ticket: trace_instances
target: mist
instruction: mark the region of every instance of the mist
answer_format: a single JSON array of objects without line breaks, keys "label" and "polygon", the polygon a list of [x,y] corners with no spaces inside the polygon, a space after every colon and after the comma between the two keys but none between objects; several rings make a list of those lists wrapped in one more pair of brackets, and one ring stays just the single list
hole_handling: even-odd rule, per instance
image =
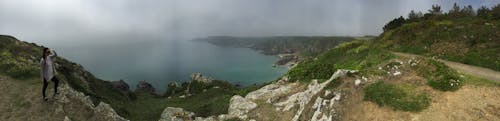
[{"label": "mist", "polygon": [[377,35],[381,33],[383,25],[395,17],[406,16],[410,10],[423,11],[429,10],[432,4],[441,4],[446,12],[454,2],[464,5],[471,5],[475,8],[482,6],[491,6],[499,2],[491,0],[480,0],[474,1],[462,0],[458,1],[444,0],[385,0],[381,1],[363,0],[344,1],[340,0],[208,0],[201,1],[193,0],[143,0],[139,1],[129,0],[38,0],[0,0],[0,34],[4,34],[16,36],[22,40],[51,45],[63,45],[98,42],[109,43],[124,41],[167,40],[183,40],[201,37],[219,35],[242,36],[282,36],[293,35],[316,36],[348,36]]},{"label": "mist", "polygon": [[[380,34],[384,25],[389,21],[400,16],[405,16],[412,10],[425,12],[430,9],[433,4],[440,4],[446,13],[456,1],[460,6],[471,5],[475,8],[482,6],[490,7],[500,2],[491,0],[462,0],[458,1],[444,0],[298,0],[139,0],[6,0],[0,0],[0,34],[13,36],[21,40],[35,43],[55,49],[65,58],[80,64],[100,78],[111,80],[125,79],[129,84],[134,85],[139,80],[147,80],[161,87],[172,81],[187,80],[192,72],[202,72],[218,78],[249,85],[255,82],[272,80],[282,74],[287,70],[270,68],[276,58],[260,55],[249,50],[220,48],[205,44],[185,42],[194,38],[220,35],[233,36],[353,36],[376,35]],[[239,64],[241,70],[232,70],[224,67],[234,67]]]}]

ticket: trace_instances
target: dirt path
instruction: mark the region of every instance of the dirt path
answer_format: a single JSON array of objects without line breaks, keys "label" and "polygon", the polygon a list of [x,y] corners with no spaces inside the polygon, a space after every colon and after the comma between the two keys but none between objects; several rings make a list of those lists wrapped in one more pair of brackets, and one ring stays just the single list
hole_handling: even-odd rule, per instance
[{"label": "dirt path", "polygon": [[[500,72],[496,71],[486,68],[476,66],[468,65],[460,63],[438,59],[438,61],[442,62],[448,66],[462,73],[464,73],[491,80],[495,81],[500,82]],[[421,57],[423,56],[412,54],[396,52],[392,52],[395,54],[399,56],[410,57]]]}]

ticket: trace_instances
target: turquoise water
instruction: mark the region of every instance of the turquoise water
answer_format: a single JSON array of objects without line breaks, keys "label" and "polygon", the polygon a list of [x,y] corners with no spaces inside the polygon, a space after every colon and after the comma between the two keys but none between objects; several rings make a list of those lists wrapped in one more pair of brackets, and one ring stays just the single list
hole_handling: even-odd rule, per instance
[{"label": "turquoise water", "polygon": [[226,80],[234,84],[239,84],[245,86],[267,82],[274,80],[280,77],[287,71],[287,67],[272,67],[273,63],[277,61],[279,57],[264,55],[256,51],[246,48],[219,47],[205,42],[181,41],[157,41],[155,42],[140,42],[87,44],[76,46],[61,46],[56,48],[59,54],[83,66],[97,77],[106,80],[118,80],[122,79],[127,82],[133,90],[138,81],[145,80],[152,84],[158,91],[163,92],[167,84],[173,81],[182,82],[190,79],[190,75],[196,72],[200,72],[205,75],[221,80]]}]

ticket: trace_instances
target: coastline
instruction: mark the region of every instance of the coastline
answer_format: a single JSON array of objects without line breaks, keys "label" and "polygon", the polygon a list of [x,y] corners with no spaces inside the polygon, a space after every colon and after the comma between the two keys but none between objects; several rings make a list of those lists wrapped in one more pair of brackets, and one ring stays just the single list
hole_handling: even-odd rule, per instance
[{"label": "coastline", "polygon": [[285,66],[289,69],[293,68],[293,67],[299,63],[301,58],[295,53],[286,53],[282,54],[279,54],[275,55],[280,59],[274,63],[273,66],[273,67],[280,66]]}]

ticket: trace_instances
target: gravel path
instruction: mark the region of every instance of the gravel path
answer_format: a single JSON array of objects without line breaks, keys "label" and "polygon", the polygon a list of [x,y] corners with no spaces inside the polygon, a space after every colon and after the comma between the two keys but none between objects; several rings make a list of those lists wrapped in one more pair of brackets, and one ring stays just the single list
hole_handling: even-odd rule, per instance
[{"label": "gravel path", "polygon": [[[491,80],[495,81],[500,82],[500,72],[492,70],[487,68],[469,65],[466,64],[449,61],[438,59],[438,61],[442,62],[451,68],[452,68],[462,73],[464,73]],[[413,54],[396,52],[392,52],[395,54],[399,56],[408,57],[421,57],[423,56]]]}]

